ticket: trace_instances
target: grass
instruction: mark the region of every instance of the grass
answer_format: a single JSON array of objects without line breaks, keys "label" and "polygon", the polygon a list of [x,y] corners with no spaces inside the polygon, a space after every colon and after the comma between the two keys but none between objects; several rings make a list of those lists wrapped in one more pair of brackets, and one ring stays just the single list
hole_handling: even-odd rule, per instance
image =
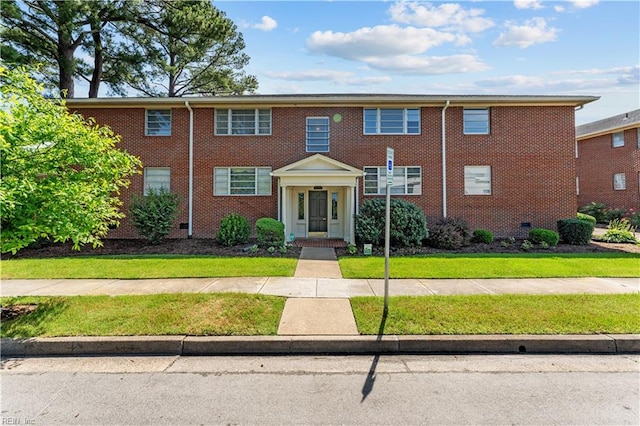
[{"label": "grass", "polygon": [[130,279],[161,278],[192,278],[225,277],[276,276],[290,277],[294,275],[298,259],[292,258],[267,258],[253,257],[249,258],[173,255],[174,256],[161,255],[157,256],[111,256],[28,259],[13,259],[1,261],[1,279],[36,279],[59,278],[77,279],[81,278]]},{"label": "grass", "polygon": [[[439,254],[424,256],[400,257],[391,257],[389,263],[389,273],[391,278],[526,278],[579,277],[640,277],[640,255],[629,253],[595,253],[553,254],[528,253],[524,254]],[[384,257],[343,257],[338,260],[344,278],[384,278]]]},{"label": "grass", "polygon": [[35,312],[1,323],[0,333],[2,337],[26,338],[31,337],[156,335],[276,335],[285,301],[284,297],[225,293],[221,294],[170,294],[130,296],[19,297],[2,299],[2,305],[37,303]]},{"label": "grass", "polygon": [[[500,334],[640,334],[640,294],[621,294],[616,295],[494,295],[393,297],[389,298],[389,312],[383,327],[383,334],[408,335]],[[361,334],[376,335],[380,332],[384,299],[375,297],[355,297],[351,301],[358,329]]]}]

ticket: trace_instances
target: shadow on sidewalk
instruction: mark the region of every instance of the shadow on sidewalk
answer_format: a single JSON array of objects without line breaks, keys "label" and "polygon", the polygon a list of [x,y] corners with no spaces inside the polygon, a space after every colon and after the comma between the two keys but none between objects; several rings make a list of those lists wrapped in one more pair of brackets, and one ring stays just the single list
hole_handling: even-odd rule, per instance
[{"label": "shadow on sidewalk", "polygon": [[[361,403],[366,399],[373,389],[376,378],[376,370],[378,362],[379,362],[380,354],[376,354],[374,357],[361,392],[362,396]],[[376,341],[381,341],[383,336],[388,313],[388,309],[384,309],[383,312],[379,328],[377,337]]]}]

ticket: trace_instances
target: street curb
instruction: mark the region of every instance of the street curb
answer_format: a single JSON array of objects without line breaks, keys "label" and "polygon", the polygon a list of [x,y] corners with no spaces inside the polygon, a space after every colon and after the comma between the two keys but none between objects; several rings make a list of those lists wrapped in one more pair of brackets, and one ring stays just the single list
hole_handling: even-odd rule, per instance
[{"label": "street curb", "polygon": [[364,336],[148,336],[98,337],[70,337],[17,339],[3,338],[0,342],[0,355],[4,357],[37,356],[141,355],[285,355],[330,354],[342,355],[359,354],[556,354],[584,354],[588,353],[609,354],[640,354],[640,334],[618,334],[613,335],[429,335],[412,336],[406,335]]}]

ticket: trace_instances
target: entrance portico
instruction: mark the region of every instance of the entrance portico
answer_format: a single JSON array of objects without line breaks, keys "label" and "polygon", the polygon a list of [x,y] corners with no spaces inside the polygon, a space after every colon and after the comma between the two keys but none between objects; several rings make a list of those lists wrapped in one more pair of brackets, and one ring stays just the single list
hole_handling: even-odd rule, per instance
[{"label": "entrance portico", "polygon": [[320,154],[316,154],[273,171],[272,176],[278,178],[278,218],[285,224],[285,234],[289,241],[291,233],[297,238],[339,238],[351,243],[355,243],[355,216],[358,203],[358,179],[363,176],[363,171]]}]

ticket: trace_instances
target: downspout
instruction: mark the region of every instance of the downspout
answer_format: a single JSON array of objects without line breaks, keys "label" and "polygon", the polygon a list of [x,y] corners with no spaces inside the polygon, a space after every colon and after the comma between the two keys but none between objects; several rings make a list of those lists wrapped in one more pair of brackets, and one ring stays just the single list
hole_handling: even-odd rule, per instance
[{"label": "downspout", "polygon": [[194,128],[193,111],[190,106],[189,101],[185,101],[185,106],[189,111],[189,164],[188,171],[189,169],[188,186],[188,237],[190,240],[193,236],[193,136]]},{"label": "downspout", "polygon": [[441,122],[442,120],[442,212],[443,218],[447,218],[447,182],[446,175],[447,171],[446,162],[446,123],[445,112],[449,106],[451,100],[447,100],[443,108],[442,113]]}]

